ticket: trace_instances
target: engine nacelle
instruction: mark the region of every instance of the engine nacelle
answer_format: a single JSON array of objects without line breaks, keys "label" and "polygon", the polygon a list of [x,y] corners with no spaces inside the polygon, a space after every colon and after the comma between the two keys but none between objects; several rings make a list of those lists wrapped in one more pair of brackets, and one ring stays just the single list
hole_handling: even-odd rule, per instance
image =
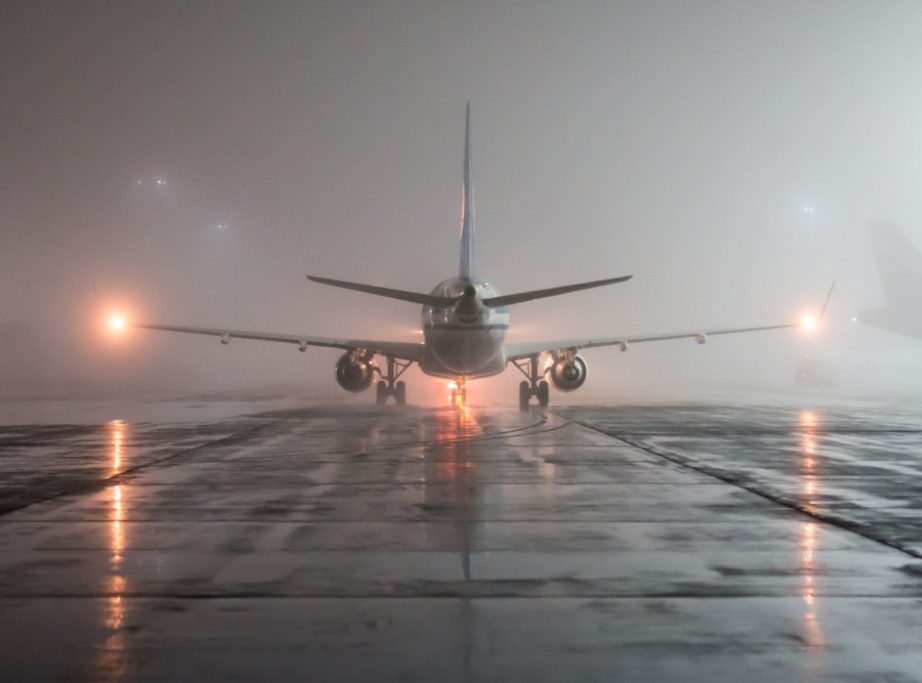
[{"label": "engine nacelle", "polygon": [[580,355],[575,355],[570,358],[562,357],[555,361],[550,369],[550,378],[556,388],[562,391],[572,391],[582,386],[587,378],[588,370],[585,360]]},{"label": "engine nacelle", "polygon": [[335,372],[337,382],[344,389],[351,392],[360,392],[370,387],[374,378],[375,367],[370,356],[365,356],[352,352],[347,352],[342,355],[336,363]]}]

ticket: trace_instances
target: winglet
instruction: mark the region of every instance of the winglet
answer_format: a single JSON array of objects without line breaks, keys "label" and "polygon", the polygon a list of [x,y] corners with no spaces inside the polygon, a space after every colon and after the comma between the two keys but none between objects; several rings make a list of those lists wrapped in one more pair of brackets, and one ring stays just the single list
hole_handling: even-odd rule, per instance
[{"label": "winglet", "polygon": [[817,320],[822,320],[825,314],[827,307],[837,281],[833,281],[829,291],[822,307],[821,311]]},{"label": "winglet", "polygon": [[461,235],[460,277],[469,281],[475,277],[474,258],[474,196],[471,178],[471,135],[470,102],[468,102],[466,112],[465,141],[465,149],[463,173],[463,197]]}]

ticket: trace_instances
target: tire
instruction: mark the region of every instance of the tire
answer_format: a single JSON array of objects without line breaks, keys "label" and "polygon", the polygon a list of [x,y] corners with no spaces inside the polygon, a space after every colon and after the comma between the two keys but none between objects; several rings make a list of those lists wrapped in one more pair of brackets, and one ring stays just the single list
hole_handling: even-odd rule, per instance
[{"label": "tire", "polygon": [[398,406],[402,406],[406,405],[406,384],[402,381],[397,381],[395,387],[395,401]]},{"label": "tire", "polygon": [[523,380],[519,386],[519,407],[521,411],[528,411],[531,395],[531,389],[528,381]]},{"label": "tire", "polygon": [[388,391],[386,382],[382,380],[377,383],[376,392],[377,406],[383,406],[386,404],[388,396]]},{"label": "tire", "polygon": [[549,385],[547,381],[541,381],[538,385],[537,394],[537,398],[540,406],[544,407],[548,406],[549,402]]}]

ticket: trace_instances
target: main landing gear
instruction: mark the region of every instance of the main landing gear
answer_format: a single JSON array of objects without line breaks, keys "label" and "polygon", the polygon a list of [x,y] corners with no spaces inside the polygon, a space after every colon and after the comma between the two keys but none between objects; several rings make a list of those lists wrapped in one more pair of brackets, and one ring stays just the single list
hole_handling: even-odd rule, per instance
[{"label": "main landing gear", "polygon": [[378,406],[386,405],[388,397],[394,396],[396,405],[403,406],[406,404],[406,385],[404,381],[396,381],[406,370],[412,363],[408,361],[402,361],[387,355],[386,361],[387,365],[387,373],[385,378],[378,368],[379,374],[382,374],[383,379],[377,382],[376,389],[376,401]]},{"label": "main landing gear", "polygon": [[528,410],[531,397],[536,396],[539,406],[546,407],[549,402],[549,383],[541,378],[545,373],[539,373],[538,366],[539,355],[535,354],[526,359],[512,361],[516,368],[528,379],[521,382],[519,388],[519,406],[522,411]]}]

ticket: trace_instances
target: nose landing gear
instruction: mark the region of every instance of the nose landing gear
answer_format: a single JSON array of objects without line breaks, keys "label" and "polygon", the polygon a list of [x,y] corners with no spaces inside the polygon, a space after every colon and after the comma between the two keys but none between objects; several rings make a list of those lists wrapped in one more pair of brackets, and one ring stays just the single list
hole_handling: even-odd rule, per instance
[{"label": "nose landing gear", "polygon": [[463,380],[458,379],[451,390],[451,405],[455,408],[462,408],[466,406],[466,386]]}]

